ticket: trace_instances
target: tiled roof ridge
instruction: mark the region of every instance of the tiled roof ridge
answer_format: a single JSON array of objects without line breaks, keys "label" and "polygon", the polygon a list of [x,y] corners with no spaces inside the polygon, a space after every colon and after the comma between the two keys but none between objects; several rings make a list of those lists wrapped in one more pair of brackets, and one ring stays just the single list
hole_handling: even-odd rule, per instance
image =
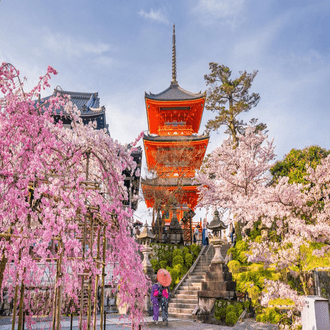
[{"label": "tiled roof ridge", "polygon": [[[205,96],[205,91],[203,94],[202,92],[196,93],[191,92],[186,90],[177,84],[171,84],[168,88],[161,92],[157,94],[149,93],[145,92],[145,96],[150,98],[154,98],[161,99],[164,94],[169,93],[176,90],[180,92],[181,92],[182,96],[186,95],[189,98],[187,99],[195,98],[199,98]],[[181,97],[177,99],[184,99],[184,97]]]},{"label": "tiled roof ridge", "polygon": [[98,92],[83,92],[69,91],[54,89],[54,94],[57,93],[66,94],[77,97],[82,97],[80,98],[87,97],[91,98],[91,95],[95,95],[95,97],[98,97]]},{"label": "tiled roof ridge", "polygon": [[209,139],[209,135],[205,134],[199,135],[168,135],[162,136],[158,135],[154,136],[149,134],[144,134],[144,139],[151,141],[196,141],[202,140]]}]

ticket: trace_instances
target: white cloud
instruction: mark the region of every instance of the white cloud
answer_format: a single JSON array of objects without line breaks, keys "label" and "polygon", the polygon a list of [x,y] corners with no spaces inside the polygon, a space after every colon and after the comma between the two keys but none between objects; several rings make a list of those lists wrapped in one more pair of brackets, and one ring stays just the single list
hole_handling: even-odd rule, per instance
[{"label": "white cloud", "polygon": [[44,37],[43,42],[43,46],[47,49],[58,55],[66,55],[68,58],[73,57],[81,57],[88,54],[95,55],[100,55],[105,53],[111,49],[111,45],[99,42],[91,42],[80,39],[79,38],[75,39],[71,37],[57,33],[55,34],[48,34]]},{"label": "white cloud", "polygon": [[193,8],[192,12],[196,14],[204,24],[211,24],[215,22],[218,22],[235,26],[237,25],[237,19],[243,10],[243,9],[247,0],[198,0],[197,5]]},{"label": "white cloud", "polygon": [[151,8],[149,13],[146,12],[142,9],[137,13],[142,17],[152,20],[162,23],[168,24],[169,22],[166,14],[164,11],[164,10],[159,9],[155,11]]}]

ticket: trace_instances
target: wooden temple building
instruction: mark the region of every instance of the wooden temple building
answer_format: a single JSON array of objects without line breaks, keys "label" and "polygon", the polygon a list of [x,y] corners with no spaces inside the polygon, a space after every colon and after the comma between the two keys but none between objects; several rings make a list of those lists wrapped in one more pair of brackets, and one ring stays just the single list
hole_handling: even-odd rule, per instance
[{"label": "wooden temple building", "polygon": [[168,88],[157,94],[145,93],[145,100],[148,123],[148,133],[144,135],[143,140],[148,170],[152,176],[142,180],[142,188],[147,207],[153,209],[153,227],[162,228],[162,231],[173,228],[179,228],[179,221],[183,220],[181,224],[187,231],[184,235],[184,241],[191,241],[191,223],[198,198],[197,185],[194,181],[195,171],[200,168],[207,148],[209,139],[209,135],[198,135],[200,127],[206,97],[205,93],[194,93],[187,91],[179,86],[176,75],[176,54],[175,27],[173,24],[172,67],[172,81]]},{"label": "wooden temple building", "polygon": [[[54,90],[53,94],[38,101],[39,102],[44,102],[51,97],[59,94],[63,96],[66,95],[70,96],[70,100],[77,108],[80,112],[80,117],[86,126],[89,122],[95,122],[97,130],[105,129],[110,136],[109,126],[106,122],[106,110],[105,106],[101,106],[100,100],[98,92],[85,92],[65,91],[58,85]],[[138,205],[138,198],[140,182],[140,175],[135,175],[136,171],[132,174],[130,170],[124,170],[125,178],[124,183],[128,193],[128,200],[124,201],[124,205],[129,206],[135,211]],[[64,109],[61,108],[56,110],[56,114],[54,116],[55,122],[61,120],[65,128],[70,128],[71,121],[70,117],[66,116]],[[142,147],[138,147],[132,152],[132,156],[137,165],[136,170],[141,173],[142,157]]]}]

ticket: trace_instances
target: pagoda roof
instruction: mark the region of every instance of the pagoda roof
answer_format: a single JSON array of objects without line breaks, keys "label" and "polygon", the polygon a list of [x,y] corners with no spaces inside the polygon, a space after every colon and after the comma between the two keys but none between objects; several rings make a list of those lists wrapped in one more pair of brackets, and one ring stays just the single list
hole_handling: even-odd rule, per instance
[{"label": "pagoda roof", "polygon": [[172,82],[170,86],[165,90],[164,91],[157,94],[154,94],[150,92],[149,94],[145,92],[145,98],[156,100],[165,101],[173,101],[192,100],[202,98],[206,96],[205,92],[193,93],[186,90],[182,88],[176,83]]},{"label": "pagoda roof", "polygon": [[159,142],[180,142],[184,141],[191,142],[197,141],[208,140],[209,139],[209,135],[189,135],[191,136],[183,135],[175,135],[161,136],[148,134],[144,134],[144,140]]}]

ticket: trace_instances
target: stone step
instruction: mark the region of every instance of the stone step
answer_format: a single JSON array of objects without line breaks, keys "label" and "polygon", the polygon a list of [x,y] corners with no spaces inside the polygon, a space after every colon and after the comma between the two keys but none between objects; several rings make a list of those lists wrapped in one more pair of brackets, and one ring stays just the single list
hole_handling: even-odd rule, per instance
[{"label": "stone step", "polygon": [[181,298],[173,298],[170,303],[171,305],[172,303],[175,304],[179,303],[188,304],[196,304],[194,305],[198,304],[198,299],[196,297],[193,299],[184,299],[183,297]]},{"label": "stone step", "polygon": [[169,306],[168,310],[169,314],[172,313],[176,313],[181,315],[182,314],[190,314],[190,317],[192,313],[194,309],[195,308],[173,308]]},{"label": "stone step", "polygon": [[202,275],[198,276],[198,278],[194,277],[188,277],[182,284],[184,285],[186,283],[200,283],[204,278],[204,276],[200,276]]},{"label": "stone step", "polygon": [[194,310],[194,308],[195,308],[197,304],[195,303],[191,304],[181,303],[170,303],[169,305],[169,309],[173,309],[177,308],[178,309],[189,309]]},{"label": "stone step", "polygon": [[201,279],[205,276],[204,275],[203,273],[193,273],[189,275],[188,278],[189,279]]},{"label": "stone step", "polygon": [[180,289],[181,290],[199,291],[200,291],[202,287],[200,282],[197,283],[189,283],[189,284],[187,283],[181,286]]},{"label": "stone step", "polygon": [[200,271],[195,271],[191,274],[193,275],[200,276],[205,274],[207,270],[203,271],[202,270]]},{"label": "stone step", "polygon": [[175,296],[176,298],[179,297],[187,296],[188,299],[188,296],[195,297],[197,297],[197,292],[200,290],[178,290],[178,292]]},{"label": "stone step", "polygon": [[191,319],[192,315],[191,313],[169,313],[169,317],[171,317],[183,319]]}]

